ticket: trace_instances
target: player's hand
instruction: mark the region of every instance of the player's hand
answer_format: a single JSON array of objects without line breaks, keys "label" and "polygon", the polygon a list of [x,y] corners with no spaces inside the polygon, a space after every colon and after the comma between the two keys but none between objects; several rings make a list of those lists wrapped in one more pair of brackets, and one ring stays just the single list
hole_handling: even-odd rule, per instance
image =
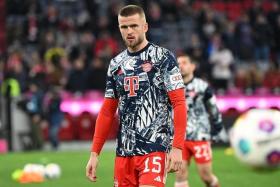
[{"label": "player's hand", "polygon": [[218,143],[220,139],[221,138],[217,135],[215,136],[211,136],[211,143]]},{"label": "player's hand", "polygon": [[93,182],[96,182],[97,178],[96,175],[96,171],[98,164],[98,154],[93,152],[92,152],[90,156],[89,160],[86,167],[86,175],[89,180]]},{"label": "player's hand", "polygon": [[223,124],[221,123],[214,123],[211,127],[211,133],[210,131],[211,136],[216,136],[221,132],[223,128]]},{"label": "player's hand", "polygon": [[182,150],[174,147],[173,146],[170,152],[167,156],[167,161],[166,166],[167,172],[175,172],[181,169],[183,163],[182,158]]}]

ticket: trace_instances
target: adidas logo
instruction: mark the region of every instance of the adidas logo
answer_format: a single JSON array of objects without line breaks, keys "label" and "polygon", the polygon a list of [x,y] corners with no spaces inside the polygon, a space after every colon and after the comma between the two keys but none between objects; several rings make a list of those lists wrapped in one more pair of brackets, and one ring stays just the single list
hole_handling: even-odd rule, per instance
[{"label": "adidas logo", "polygon": [[158,182],[161,182],[161,177],[159,176],[154,179],[154,180]]}]

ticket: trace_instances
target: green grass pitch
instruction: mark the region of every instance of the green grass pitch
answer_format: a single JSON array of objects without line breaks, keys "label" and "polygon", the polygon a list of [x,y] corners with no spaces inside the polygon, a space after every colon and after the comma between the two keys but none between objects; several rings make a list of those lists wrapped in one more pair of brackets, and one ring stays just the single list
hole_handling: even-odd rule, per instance
[{"label": "green grass pitch", "polygon": [[[113,186],[113,182],[112,175],[113,177],[114,151],[104,151],[100,157],[97,176],[98,181],[96,183],[92,183],[87,180],[85,176],[85,167],[90,153],[85,151],[61,152],[39,152],[17,153],[12,153],[0,155],[0,187],[16,187],[20,186],[31,187],[88,187],[92,186],[97,187],[109,187]],[[222,187],[280,187],[280,170],[274,171],[254,171],[238,162],[233,155],[224,155],[224,149],[220,148],[215,148],[213,152],[214,156],[214,170],[220,181]],[[22,169],[26,163],[34,163],[47,162],[45,161],[58,163],[62,169],[62,176],[58,179],[52,180],[48,180],[42,183],[24,184],[20,184],[12,180],[11,173],[16,169]],[[203,187],[204,185],[200,180],[196,172],[195,164],[192,163],[190,170],[190,178],[189,182],[192,187]],[[169,173],[167,180],[167,187],[173,187],[174,175]]]}]

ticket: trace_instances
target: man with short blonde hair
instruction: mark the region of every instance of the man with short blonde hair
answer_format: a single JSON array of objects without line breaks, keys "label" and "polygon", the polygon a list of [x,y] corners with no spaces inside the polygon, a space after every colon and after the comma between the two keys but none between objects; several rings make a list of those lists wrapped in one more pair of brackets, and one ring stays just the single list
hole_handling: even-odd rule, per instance
[{"label": "man with short blonde hair", "polygon": [[[118,107],[120,126],[118,132],[115,164],[114,187],[165,187],[166,173],[177,171],[181,168],[182,162],[182,150],[184,139],[187,118],[184,86],[175,56],[168,50],[147,41],[146,34],[148,27],[143,9],[135,5],[129,5],[122,8],[119,13],[118,18],[120,32],[127,47],[127,49],[122,52],[111,60],[108,70],[104,103],[99,113],[96,123],[96,128],[94,136],[91,155],[86,168],[86,174],[89,179],[94,182],[96,181],[96,172],[98,161],[98,156],[109,132],[115,113]],[[172,108],[174,112],[174,125],[171,119]],[[174,141],[172,131],[174,126]]]}]

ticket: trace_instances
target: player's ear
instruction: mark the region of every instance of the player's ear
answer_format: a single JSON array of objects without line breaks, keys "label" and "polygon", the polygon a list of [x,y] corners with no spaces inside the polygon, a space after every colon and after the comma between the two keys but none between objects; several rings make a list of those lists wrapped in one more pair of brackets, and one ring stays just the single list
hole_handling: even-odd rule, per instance
[{"label": "player's ear", "polygon": [[196,64],[194,63],[192,63],[193,69],[194,72],[196,69]]},{"label": "player's ear", "polygon": [[148,23],[145,23],[143,27],[144,27],[144,32],[147,32],[148,30]]}]

